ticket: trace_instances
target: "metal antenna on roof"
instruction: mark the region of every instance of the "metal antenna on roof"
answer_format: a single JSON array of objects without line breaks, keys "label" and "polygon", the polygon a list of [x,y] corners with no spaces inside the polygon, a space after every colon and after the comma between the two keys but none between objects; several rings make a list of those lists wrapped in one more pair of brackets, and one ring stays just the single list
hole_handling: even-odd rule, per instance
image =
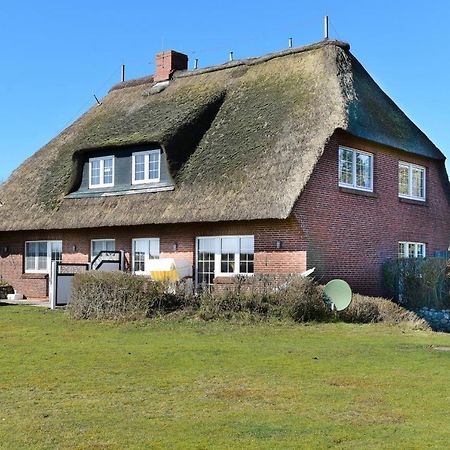
[{"label": "metal antenna on roof", "polygon": [[98,105],[101,105],[102,104],[99,100],[95,94],[94,93],[94,97]]},{"label": "metal antenna on roof", "polygon": [[293,46],[293,39],[292,37],[288,39],[288,48],[292,48]]},{"label": "metal antenna on roof", "polygon": [[121,82],[124,82],[125,80],[125,64],[122,64],[121,67]]},{"label": "metal antenna on roof", "polygon": [[198,69],[198,64],[199,60],[197,57],[194,61],[194,69]]},{"label": "metal antenna on roof", "polygon": [[230,51],[229,54],[229,61],[233,61],[233,51]]},{"label": "metal antenna on roof", "polygon": [[329,24],[328,15],[325,15],[324,18],[324,40],[328,40],[329,38]]}]

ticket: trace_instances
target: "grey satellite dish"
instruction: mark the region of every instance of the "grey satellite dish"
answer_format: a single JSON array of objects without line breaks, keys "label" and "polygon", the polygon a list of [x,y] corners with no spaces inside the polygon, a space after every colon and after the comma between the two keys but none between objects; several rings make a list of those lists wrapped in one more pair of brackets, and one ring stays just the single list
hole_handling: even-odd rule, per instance
[{"label": "grey satellite dish", "polygon": [[350,304],[352,300],[352,292],[350,287],[346,281],[339,279],[335,279],[327,283],[324,290],[324,294],[329,303],[331,303],[331,308],[336,310],[341,311],[347,308]]}]

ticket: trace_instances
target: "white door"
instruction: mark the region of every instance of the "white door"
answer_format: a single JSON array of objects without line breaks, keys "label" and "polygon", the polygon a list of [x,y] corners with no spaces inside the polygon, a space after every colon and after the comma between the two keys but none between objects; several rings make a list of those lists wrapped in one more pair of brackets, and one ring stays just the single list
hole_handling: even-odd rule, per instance
[{"label": "white door", "polygon": [[134,274],[143,275],[149,275],[149,270],[148,265],[150,260],[159,258],[160,250],[160,242],[159,238],[141,238],[137,239],[133,239],[132,244],[133,251],[132,254],[132,266]]}]

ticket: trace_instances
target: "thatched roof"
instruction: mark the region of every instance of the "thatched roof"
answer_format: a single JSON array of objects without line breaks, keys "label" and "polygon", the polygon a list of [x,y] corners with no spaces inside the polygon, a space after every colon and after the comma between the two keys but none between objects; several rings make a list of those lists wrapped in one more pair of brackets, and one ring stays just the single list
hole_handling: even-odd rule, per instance
[{"label": "thatched roof", "polygon": [[[0,189],[0,230],[51,229],[209,221],[245,220],[288,217],[295,203],[305,186],[331,135],[338,129],[409,152],[437,159],[444,159],[443,155],[383,92],[349,51],[348,44],[327,40],[318,44],[196,71],[177,72],[165,90],[154,89],[151,77],[120,84],[112,89],[99,106],[95,106],[21,165]],[[165,149],[175,184],[174,191],[96,198],[64,198],[78,183],[80,154],[94,149],[127,146],[157,142]]]}]

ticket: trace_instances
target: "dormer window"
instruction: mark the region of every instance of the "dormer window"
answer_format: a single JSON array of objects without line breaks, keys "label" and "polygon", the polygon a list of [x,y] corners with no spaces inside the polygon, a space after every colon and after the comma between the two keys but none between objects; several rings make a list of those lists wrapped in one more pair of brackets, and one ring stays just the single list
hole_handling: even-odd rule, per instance
[{"label": "dormer window", "polygon": [[114,186],[114,156],[107,156],[103,157],[93,158],[89,159],[89,188],[97,188],[110,187]]},{"label": "dormer window", "polygon": [[158,182],[160,181],[161,151],[158,149],[147,151],[132,153],[132,184],[138,184]]}]

